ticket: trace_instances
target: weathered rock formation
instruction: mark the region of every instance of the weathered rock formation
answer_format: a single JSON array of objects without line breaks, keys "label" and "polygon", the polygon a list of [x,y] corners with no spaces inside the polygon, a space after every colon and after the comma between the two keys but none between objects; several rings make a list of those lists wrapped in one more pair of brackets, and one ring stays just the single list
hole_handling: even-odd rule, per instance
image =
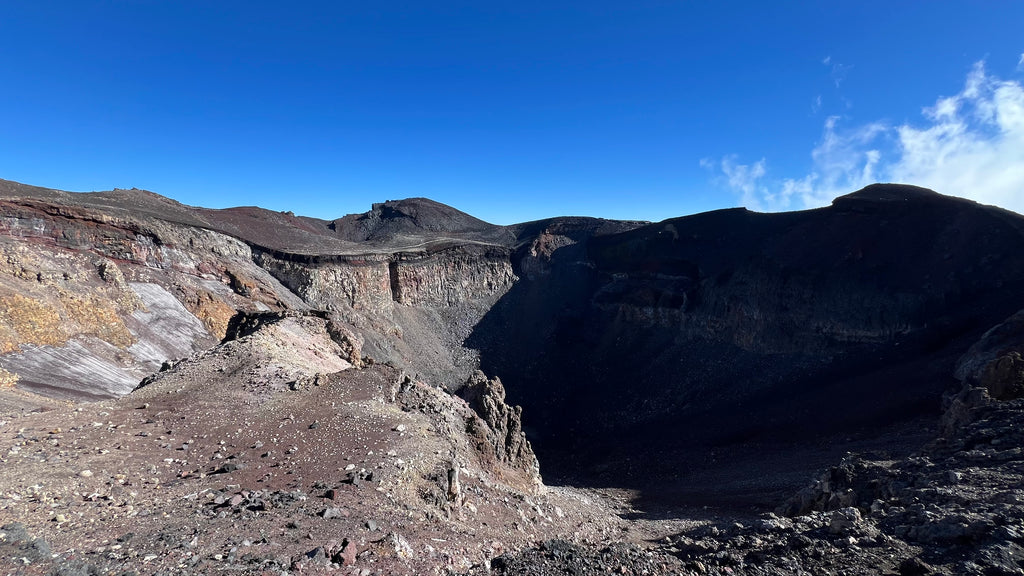
[{"label": "weathered rock formation", "polygon": [[[75,194],[0,181],[0,431],[0,462],[0,508],[69,550],[96,527],[146,526],[141,560],[104,543],[89,559],[192,571],[235,570],[317,570],[373,560],[381,570],[469,569],[477,559],[500,573],[544,565],[561,571],[686,570],[702,573],[815,573],[869,566],[883,573],[1017,573],[1020,548],[1020,427],[1024,389],[1024,313],[1019,313],[1024,286],[1024,216],[908,186],[875,185],[836,200],[831,207],[783,215],[724,210],[655,223],[557,218],[505,227],[491,225],[424,198],[385,202],[364,213],[327,221],[248,207],[218,210],[189,207],[141,190]],[[588,529],[594,534],[622,533],[588,497],[541,490],[535,448],[548,478],[584,486],[629,489],[640,512],[675,504],[705,504],[717,510],[771,509],[822,469],[829,471],[780,510],[795,517],[763,517],[755,523],[699,524],[669,538],[654,556],[628,547],[595,551],[560,542],[491,564],[503,547]],[[0,523],[0,551],[28,554],[35,542],[24,526]],[[180,505],[192,511],[187,521],[158,534],[151,517],[171,518]],[[259,527],[262,535],[205,540],[241,525]],[[57,400],[119,398],[77,408]],[[134,507],[139,485],[146,494],[143,521]],[[371,510],[382,510],[389,531],[382,531]],[[847,451],[866,454],[833,466]],[[186,535],[197,517],[209,524]]]},{"label": "weathered rock formation", "polygon": [[[404,331],[394,318],[394,306],[413,306],[420,310],[464,308],[462,324],[473,321],[515,282],[506,246],[485,241],[506,238],[502,229],[424,199],[387,203],[362,216],[327,222],[253,208],[210,210],[188,207],[138,189],[76,195],[0,181],[3,196],[0,200],[0,352],[3,366],[24,388],[67,398],[120,396],[167,360],[185,357],[224,338],[230,320],[239,312],[315,309],[338,313],[369,332],[374,354],[402,363],[411,360],[408,345],[456,349],[469,328],[461,326],[456,337],[440,318],[415,319],[406,345],[387,342]],[[453,383],[459,378],[444,378],[443,369],[427,370],[426,375]],[[431,333],[448,334],[449,343],[438,345]],[[471,362],[460,373],[472,371]]]},{"label": "weathered rock formation", "polygon": [[[844,451],[842,442],[869,442],[872,435],[888,444],[895,430],[918,417],[934,423],[956,359],[989,327],[1019,308],[1024,282],[1024,260],[1017,250],[1024,238],[1024,220],[1017,214],[907,186],[876,185],[836,200],[830,208],[768,215],[735,209],[700,214],[608,234],[561,234],[554,228],[534,227],[521,238],[515,268],[521,279],[481,321],[468,342],[480,350],[483,370],[500,376],[513,403],[523,405],[530,433],[549,477],[582,474],[601,484],[635,475],[638,488],[650,478],[725,491],[731,486],[746,495],[750,485],[734,467],[757,453],[737,454],[733,449],[747,442],[773,444],[765,450],[793,451],[794,467],[818,466],[828,450]],[[798,457],[810,437],[827,444]],[[708,461],[703,455],[716,448],[723,456]]]},{"label": "weathered rock formation", "polygon": [[3,217],[0,221],[0,348],[5,369],[18,375],[20,386],[47,394],[71,397],[106,397],[126,393],[145,375],[157,369],[164,360],[182,357],[212,345],[221,338],[231,317],[239,310],[277,309],[304,306],[301,300],[285,292],[271,275],[253,264],[249,247],[236,239],[209,230],[142,217],[120,218],[89,208],[50,204],[32,199],[0,199]]},{"label": "weathered rock formation", "polygon": [[[889,442],[896,430],[923,430],[936,419],[954,362],[984,330],[1020,307],[1024,270],[1017,248],[1024,237],[1024,219],[1013,213],[907,186],[877,185],[838,199],[829,208],[785,214],[759,214],[740,209],[716,211],[652,224],[561,217],[505,227],[494,226],[424,198],[378,203],[368,212],[327,221],[252,208],[213,210],[188,207],[137,189],[77,195],[0,181],[4,262],[0,276],[0,365],[21,388],[76,398],[121,395],[166,361],[189,355],[223,339],[236,313],[319,310],[350,331],[348,359],[391,363],[426,383],[455,391],[479,368],[501,379],[511,403],[524,406],[524,427],[553,477],[632,486],[717,486],[719,495],[736,486],[738,502],[765,503],[850,446]],[[741,480],[762,449],[782,449],[793,456],[789,479],[767,487]],[[1001,360],[975,376],[998,397],[1019,394],[1021,364],[1011,350],[998,353]],[[504,416],[486,424],[500,435],[520,424]],[[498,455],[517,445],[515,434],[495,444]],[[913,444],[913,433],[894,436]]]},{"label": "weathered rock formation", "polygon": [[[488,379],[482,371],[476,371],[459,391],[459,395],[464,398],[479,418],[470,419],[467,424],[467,431],[484,437],[497,460],[518,468],[539,473],[537,461],[531,446],[522,429],[522,408],[518,406],[509,406],[506,402],[506,392],[499,378]],[[481,424],[485,426],[486,430],[481,430]]]}]

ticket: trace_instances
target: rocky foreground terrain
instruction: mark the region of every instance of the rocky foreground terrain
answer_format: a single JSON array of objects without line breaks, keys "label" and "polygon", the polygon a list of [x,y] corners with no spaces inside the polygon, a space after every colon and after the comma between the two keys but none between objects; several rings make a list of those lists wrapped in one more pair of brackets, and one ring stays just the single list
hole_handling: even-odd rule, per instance
[{"label": "rocky foreground terrain", "polygon": [[140,189],[78,194],[0,181],[0,572],[14,574],[340,573],[345,574],[1021,574],[1024,533],[1021,439],[1024,420],[1024,272],[1024,216],[908,186],[875,185],[838,199],[828,208],[781,215],[728,210],[651,223],[564,218],[498,227],[425,199],[387,201],[366,212],[326,221],[252,208],[216,210],[188,207]]}]

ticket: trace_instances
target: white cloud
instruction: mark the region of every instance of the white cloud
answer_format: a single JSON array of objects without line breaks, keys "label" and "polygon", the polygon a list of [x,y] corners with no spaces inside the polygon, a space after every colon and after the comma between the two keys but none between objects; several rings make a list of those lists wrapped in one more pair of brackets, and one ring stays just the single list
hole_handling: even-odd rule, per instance
[{"label": "white cloud", "polygon": [[901,182],[924,186],[945,194],[965,197],[1024,213],[1024,86],[1019,82],[1002,80],[987,73],[981,61],[968,74],[963,90],[956,95],[937,99],[934,105],[923,109],[924,124],[890,125],[878,122],[842,129],[839,116],[826,119],[821,141],[812,150],[812,170],[799,178],[769,179],[766,159],[748,166],[731,157],[722,160],[721,169],[728,187],[740,194],[746,206],[760,210],[776,210],[809,208],[825,205],[837,196],[848,193],[876,181]]},{"label": "white cloud", "polygon": [[760,205],[762,196],[767,192],[760,184],[760,180],[766,173],[766,162],[763,158],[753,164],[737,164],[735,155],[723,157],[719,163],[709,159],[701,159],[701,167],[713,170],[720,169],[725,178],[725,182],[728,188],[741,194],[741,198],[746,205],[756,206]]},{"label": "white cloud", "polygon": [[893,180],[914,183],[948,194],[962,196],[1024,212],[1024,88],[1020,83],[1001,80],[987,74],[980,62],[970,73],[964,90],[956,96],[940,99],[934,107],[925,109],[924,113],[930,124],[920,128],[904,124],[896,128],[899,140],[899,158],[891,165],[890,173]]},{"label": "white cloud", "polygon": [[1017,70],[1020,71],[1024,71],[1024,53],[1022,53],[1018,62],[1017,66]]}]

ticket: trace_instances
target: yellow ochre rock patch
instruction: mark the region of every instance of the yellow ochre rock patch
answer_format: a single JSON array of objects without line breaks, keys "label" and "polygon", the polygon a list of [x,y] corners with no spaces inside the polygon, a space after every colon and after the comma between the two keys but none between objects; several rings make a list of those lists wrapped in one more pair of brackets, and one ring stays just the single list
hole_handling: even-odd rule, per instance
[{"label": "yellow ochre rock patch", "polygon": [[0,367],[0,388],[9,388],[14,386],[17,382],[19,378],[17,374],[8,371]]},{"label": "yellow ochre rock patch", "polygon": [[18,294],[0,297],[0,327],[7,329],[0,331],[0,350],[4,353],[19,350],[22,344],[49,345],[61,345],[68,339],[61,327],[60,315],[55,310],[41,301]]},{"label": "yellow ochre rock patch", "polygon": [[0,296],[0,354],[18,351],[24,344],[59,346],[65,344],[71,336],[81,335],[93,336],[120,348],[125,348],[133,344],[134,340],[117,309],[117,302],[104,296],[87,295],[81,296],[61,290],[45,299],[37,299],[18,293]]},{"label": "yellow ochre rock patch", "polygon": [[203,323],[211,335],[219,339],[224,338],[230,320],[238,311],[219,297],[209,292],[199,290],[193,293],[187,293],[183,295],[182,301],[186,308]]}]

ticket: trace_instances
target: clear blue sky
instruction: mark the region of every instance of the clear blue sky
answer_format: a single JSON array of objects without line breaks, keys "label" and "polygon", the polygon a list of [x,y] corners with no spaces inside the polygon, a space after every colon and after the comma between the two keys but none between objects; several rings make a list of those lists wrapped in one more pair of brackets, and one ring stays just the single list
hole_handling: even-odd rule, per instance
[{"label": "clear blue sky", "polygon": [[0,3],[0,178],[77,191],[139,187],[191,204],[215,207],[254,205],[326,218],[368,210],[370,202],[424,195],[499,224],[567,214],[654,220],[740,204],[767,210],[815,206],[870,179],[911,179],[949,193],[970,195],[972,190],[998,191],[978,198],[1011,207],[1024,195],[1024,169],[1008,168],[1024,151],[1024,2],[913,1],[757,2],[714,1],[312,2],[152,0],[42,1]]}]

